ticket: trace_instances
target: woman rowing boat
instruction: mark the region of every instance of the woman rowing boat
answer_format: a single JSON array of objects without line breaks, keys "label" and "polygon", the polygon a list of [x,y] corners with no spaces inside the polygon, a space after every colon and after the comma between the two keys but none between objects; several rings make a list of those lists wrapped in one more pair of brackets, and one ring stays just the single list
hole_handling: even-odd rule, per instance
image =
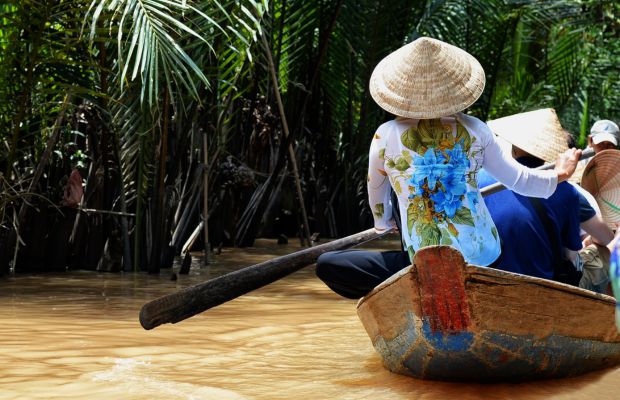
[{"label": "woman rowing boat", "polygon": [[414,253],[422,247],[442,244],[452,246],[461,252],[468,263],[490,267],[500,254],[500,241],[494,224],[477,188],[477,172],[483,167],[500,182],[516,192],[527,196],[547,198],[554,192],[558,183],[567,180],[573,172],[582,151],[571,148],[559,156],[554,171],[536,171],[521,165],[501,150],[488,126],[476,118],[463,113],[483,92],[485,81],[484,70],[476,59],[461,49],[438,40],[422,37],[391,53],[378,64],[370,79],[371,95],[378,105],[397,117],[378,128],[371,143],[369,155],[368,196],[376,231],[396,229],[390,197],[391,189],[396,193],[402,223],[401,234],[405,251],[378,252],[354,250],[325,253],[317,260],[317,276],[338,294],[350,298],[362,297],[383,280],[410,264]]}]

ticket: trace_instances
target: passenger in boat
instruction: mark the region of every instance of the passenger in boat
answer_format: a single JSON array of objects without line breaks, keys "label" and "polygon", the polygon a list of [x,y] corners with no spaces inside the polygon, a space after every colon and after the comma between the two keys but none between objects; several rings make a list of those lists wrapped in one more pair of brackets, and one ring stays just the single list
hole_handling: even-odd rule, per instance
[{"label": "passenger in boat", "polygon": [[[620,172],[620,151],[614,150],[606,150],[597,153],[586,168],[582,181],[583,189],[591,192],[598,213],[610,225],[617,225],[620,220],[618,204],[620,185],[620,180],[618,176]],[[580,253],[580,259],[583,263],[584,273],[580,286],[598,292],[609,293],[609,279],[610,261],[609,244],[601,242],[599,238],[593,235],[584,241],[585,248]]]},{"label": "passenger in boat", "polygon": [[[607,149],[616,149],[618,146],[620,135],[620,131],[618,125],[614,122],[610,120],[598,120],[592,125],[588,139],[588,143],[586,149],[594,149],[595,154]],[[589,159],[585,159],[580,161],[579,161],[574,174],[569,181],[580,184],[581,177],[584,169],[589,161]]]},{"label": "passenger in boat", "polygon": [[[609,279],[609,266],[610,254],[607,246],[614,237],[614,233],[607,223],[603,220],[601,212],[595,199],[591,194],[578,185],[573,185],[582,197],[580,203],[581,236],[583,248],[577,252],[567,251],[567,257],[573,262],[577,269],[582,271],[583,275],[579,283],[579,287],[601,293],[608,293]],[[584,220],[591,213],[588,209],[594,210],[594,215],[588,219]],[[582,204],[587,201],[586,205]]]},{"label": "passenger in boat", "polygon": [[[503,243],[502,253],[496,267],[505,270],[548,279],[555,279],[578,286],[582,278],[581,273],[583,264],[580,260],[581,237],[580,228],[593,237],[595,241],[604,246],[613,238],[613,233],[596,212],[584,194],[575,186],[568,183],[561,183],[553,195],[546,199],[533,199],[506,191],[486,197],[485,202],[497,227]],[[492,129],[503,140],[512,145],[512,153],[518,162],[532,167],[536,167],[553,160],[568,148],[567,134],[553,109],[543,109],[514,115],[487,122]],[[490,175],[482,173],[478,185],[487,185],[496,182]],[[583,254],[589,260],[592,254]]]},{"label": "passenger in boat", "polygon": [[618,141],[620,134],[620,130],[618,126],[615,122],[608,120],[598,120],[592,125],[588,139],[588,146],[594,149],[595,153],[609,149],[616,149],[618,145]]},{"label": "passenger in boat", "polygon": [[[609,265],[610,255],[607,246],[614,234],[612,230],[604,220],[599,206],[595,198],[579,184],[586,165],[590,159],[584,159],[579,162],[573,176],[568,180],[578,191],[581,196],[580,203],[583,204],[587,202],[587,207],[580,207],[581,235],[583,247],[579,252],[567,251],[567,255],[573,262],[577,269],[584,272],[578,287],[602,293],[609,293]],[[576,143],[573,136],[567,132],[567,147],[574,147]],[[592,209],[595,214],[590,218]]]},{"label": "passenger in boat", "polygon": [[400,231],[405,251],[378,252],[353,250],[324,253],[317,261],[317,276],[338,294],[350,298],[362,297],[378,284],[411,263],[413,255],[419,248],[431,245],[450,245],[460,251],[468,263],[486,266],[496,263],[501,250],[499,235],[478,189],[477,172],[483,167],[509,188],[525,195],[545,198],[551,196],[559,183],[568,179],[574,171],[581,150],[571,149],[560,155],[554,170],[536,171],[520,164],[501,150],[488,126],[476,118],[462,113],[484,92],[485,76],[482,67],[474,57],[455,46],[430,38],[422,37],[391,53],[378,64],[370,78],[370,91],[373,98],[384,110],[396,115],[395,119],[385,123],[378,128],[372,140],[369,153],[368,190],[369,204],[373,212],[375,229],[380,232],[396,228],[389,193],[394,190],[397,197],[402,226]]}]

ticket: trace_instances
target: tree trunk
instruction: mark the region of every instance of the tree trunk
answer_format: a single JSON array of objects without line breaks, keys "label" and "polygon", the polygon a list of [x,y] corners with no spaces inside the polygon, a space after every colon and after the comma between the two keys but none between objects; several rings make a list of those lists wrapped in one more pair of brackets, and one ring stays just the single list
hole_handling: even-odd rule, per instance
[{"label": "tree trunk", "polygon": [[210,260],[210,248],[208,222],[209,211],[208,204],[208,177],[209,173],[208,150],[208,140],[206,131],[202,131],[203,145],[203,164],[204,162],[203,171],[203,218],[204,240],[204,250],[203,265],[205,266],[209,264]]}]

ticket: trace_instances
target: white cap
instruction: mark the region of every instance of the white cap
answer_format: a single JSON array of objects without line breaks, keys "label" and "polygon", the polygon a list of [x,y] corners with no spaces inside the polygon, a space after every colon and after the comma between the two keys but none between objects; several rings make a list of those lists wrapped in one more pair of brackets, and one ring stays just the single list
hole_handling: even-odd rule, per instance
[{"label": "white cap", "polygon": [[590,135],[594,144],[600,144],[601,142],[608,141],[614,144],[614,146],[618,146],[618,138],[620,131],[618,125],[612,121],[608,120],[600,120],[595,122],[591,128]]}]

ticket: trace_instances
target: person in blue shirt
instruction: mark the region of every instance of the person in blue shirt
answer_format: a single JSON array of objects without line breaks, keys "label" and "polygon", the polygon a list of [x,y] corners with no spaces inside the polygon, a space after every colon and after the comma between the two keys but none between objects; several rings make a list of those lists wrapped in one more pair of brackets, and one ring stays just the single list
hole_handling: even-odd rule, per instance
[{"label": "person in blue shirt", "polygon": [[[495,224],[502,244],[500,256],[491,267],[522,274],[548,279],[554,279],[554,266],[555,254],[564,254],[563,247],[577,252],[582,246],[580,235],[580,209],[583,205],[576,189],[566,181],[557,185],[557,189],[548,199],[538,199],[553,227],[556,245],[561,247],[554,249],[543,223],[540,219],[533,202],[527,197],[508,190],[501,191],[483,198]],[[532,168],[542,165],[544,161],[513,145],[513,155],[519,163]],[[483,170],[478,176],[479,187],[487,186],[496,182],[494,178]]]},{"label": "person in blue shirt", "polygon": [[[593,206],[596,202],[584,189],[569,183],[561,183],[554,194],[546,200],[536,200],[507,191],[486,197],[485,202],[497,227],[502,244],[502,255],[493,266],[505,270],[548,279],[559,278],[554,276],[554,267],[564,267],[570,271],[574,280],[570,283],[593,290],[592,285],[584,282],[579,271],[584,270],[598,253],[589,248],[582,254],[582,240],[586,234],[591,235],[592,241],[603,247],[612,239],[613,233],[597,213]],[[503,152],[510,153],[523,165],[535,167],[554,160],[557,155],[569,148],[571,135],[563,129],[555,110],[548,108],[513,115],[487,122],[499,139]],[[480,187],[496,182],[484,169],[478,181]],[[600,280],[590,272],[588,276],[590,281]]]}]

